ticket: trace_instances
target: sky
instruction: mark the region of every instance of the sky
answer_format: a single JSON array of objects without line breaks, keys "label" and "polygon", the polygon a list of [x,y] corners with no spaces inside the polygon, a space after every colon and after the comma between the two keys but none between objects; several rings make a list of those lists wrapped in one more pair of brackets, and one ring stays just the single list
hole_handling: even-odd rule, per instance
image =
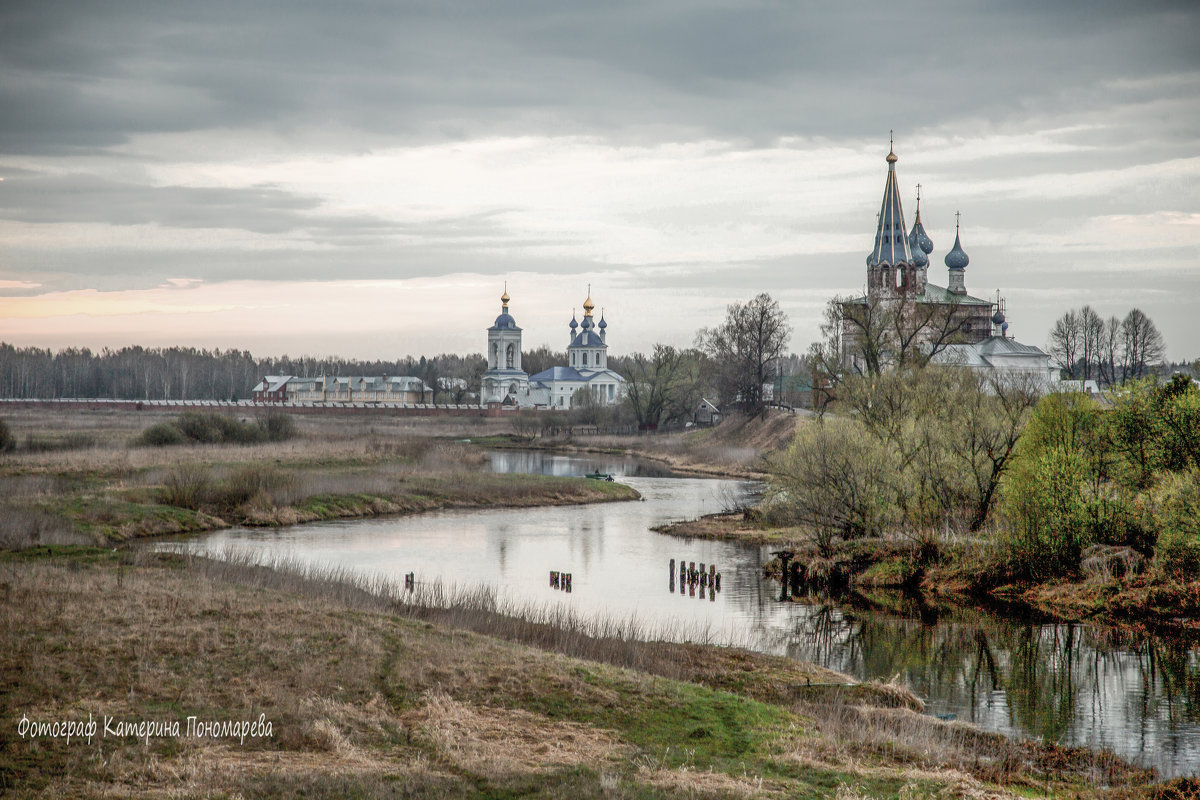
[{"label": "sky", "polygon": [[929,280],[945,286],[944,256],[954,242],[957,211],[971,294],[1006,300],[1012,336],[1044,348],[1052,322],[1066,311],[1090,303],[1104,318],[1140,307],[1157,324],[1175,361],[1200,357],[1200,8],[1192,2],[804,2],[695,0],[346,2],[181,0],[46,3],[5,0],[0,15],[0,342],[45,347],[188,346],[369,359],[482,351],[506,284],[527,347],[565,347],[569,321],[588,295],[605,312],[612,354],[691,344],[698,328],[720,324],[727,306],[766,291],[779,301],[795,329],[789,349],[802,353],[815,338],[828,299],[862,292],[885,180],[891,131],[909,227],[920,182],[922,221],[934,243]]}]

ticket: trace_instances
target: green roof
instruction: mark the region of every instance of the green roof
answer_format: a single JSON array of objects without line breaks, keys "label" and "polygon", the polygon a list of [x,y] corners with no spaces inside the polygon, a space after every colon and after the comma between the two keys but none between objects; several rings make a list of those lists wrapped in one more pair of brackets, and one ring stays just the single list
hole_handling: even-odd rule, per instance
[{"label": "green roof", "polygon": [[[951,292],[946,288],[927,283],[923,294],[915,297],[918,303],[946,305],[977,306],[992,306],[993,302],[968,295],[959,295]],[[865,305],[868,300],[867,295],[844,301],[848,304]]]}]

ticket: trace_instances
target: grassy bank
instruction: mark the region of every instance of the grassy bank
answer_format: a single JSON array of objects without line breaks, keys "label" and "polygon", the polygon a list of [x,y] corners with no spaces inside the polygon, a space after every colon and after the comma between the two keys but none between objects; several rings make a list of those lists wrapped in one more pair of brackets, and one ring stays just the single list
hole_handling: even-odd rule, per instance
[{"label": "grassy bank", "polygon": [[[146,437],[144,432],[178,429],[174,418],[160,414],[121,412],[68,413],[38,410],[10,423],[20,441],[41,442],[46,446],[24,447],[0,456],[0,547],[22,547],[37,544],[104,544],[147,536],[205,531],[234,524],[272,526],[327,519],[413,513],[448,507],[525,506],[600,502],[637,498],[636,492],[621,484],[545,476],[493,474],[486,466],[482,452],[465,444],[420,435],[410,422],[385,418],[358,419],[302,417],[295,420],[296,436],[280,442],[247,438],[249,443],[198,444],[178,437]],[[252,420],[229,420],[230,431],[256,431]],[[146,441],[168,441],[166,446],[146,445]]]},{"label": "grassy bank", "polygon": [[[1064,621],[1100,620],[1120,624],[1136,622],[1186,629],[1200,629],[1200,576],[1190,580],[1151,574],[1135,574],[1105,567],[1104,559],[1117,557],[1099,549],[1082,575],[1047,581],[1013,580],[997,573],[989,541],[968,539],[931,546],[929,540],[903,537],[871,538],[837,542],[830,553],[822,555],[810,536],[799,526],[775,526],[758,518],[751,513],[720,514],[656,527],[659,532],[683,538],[735,541],[794,552],[792,563],[813,589],[828,588],[832,575],[838,585],[853,589],[890,588],[916,589],[928,595],[963,604],[1000,600],[1034,609]],[[764,565],[768,573],[779,575],[778,559]]]},{"label": "grassy bank", "polygon": [[[1096,785],[1111,784],[1121,797],[1152,796],[1147,775],[1105,755],[1022,743],[918,714],[901,689],[805,694],[798,686],[846,681],[843,677],[742,651],[634,642],[601,625],[513,619],[470,597],[443,610],[412,606],[380,592],[388,587],[348,584],[334,576],[299,576],[245,565],[93,549],[38,548],[0,558],[0,581],[6,601],[0,611],[2,700],[0,791],[15,797],[179,796],[433,797],[927,797],[1102,796]],[[271,737],[97,735],[93,740],[17,736],[19,721],[87,720],[88,714],[123,721],[185,721],[259,720],[272,724]]]},{"label": "grassy bank", "polygon": [[756,479],[764,477],[763,455],[787,445],[801,417],[792,414],[772,412],[766,417],[731,416],[717,426],[697,428],[681,432],[626,435],[572,435],[569,429],[562,429],[556,435],[505,433],[473,438],[472,442],[498,448],[541,449],[560,452],[600,453],[633,457],[662,464],[676,474],[693,476]]}]

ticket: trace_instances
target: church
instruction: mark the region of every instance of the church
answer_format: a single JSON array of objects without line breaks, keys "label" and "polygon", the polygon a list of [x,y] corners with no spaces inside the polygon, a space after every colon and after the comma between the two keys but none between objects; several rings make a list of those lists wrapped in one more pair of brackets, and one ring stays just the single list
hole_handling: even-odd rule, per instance
[{"label": "church", "polygon": [[608,367],[607,323],[602,314],[598,323],[593,318],[594,304],[589,293],[583,305],[584,315],[582,322],[577,321],[573,313],[569,326],[569,339],[566,365],[551,367],[530,377],[521,366],[522,331],[509,311],[510,298],[506,289],[501,297],[502,309],[492,326],[488,328],[488,367],[481,379],[481,403],[506,405],[527,408],[550,408],[568,411],[580,398],[578,391],[585,389],[591,402],[601,405],[616,405],[625,395],[625,378]]},{"label": "church", "polygon": [[[1002,300],[991,301],[967,294],[966,270],[970,260],[961,243],[960,216],[956,213],[956,238],[953,246],[943,259],[948,272],[945,288],[928,281],[928,270],[934,245],[922,224],[919,183],[914,223],[910,231],[906,227],[896,172],[897,156],[892,145],[886,158],[888,169],[873,247],[866,259],[867,295],[846,301],[842,307],[846,342],[865,326],[862,322],[873,307],[885,304],[918,320],[937,320],[930,327],[930,334],[942,337],[933,360],[942,363],[958,363],[975,369],[1034,375],[1040,384],[1055,381],[1057,371],[1046,353],[1034,346],[1020,344],[1010,337]],[[844,356],[848,367],[856,367],[848,350]]]}]

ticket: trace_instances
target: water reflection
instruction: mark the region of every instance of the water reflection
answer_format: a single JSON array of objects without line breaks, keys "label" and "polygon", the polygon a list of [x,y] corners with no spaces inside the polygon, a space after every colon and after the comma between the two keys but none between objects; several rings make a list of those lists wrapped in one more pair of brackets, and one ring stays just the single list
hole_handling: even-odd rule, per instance
[{"label": "water reflection", "polygon": [[637,459],[630,456],[585,453],[568,455],[536,451],[505,450],[489,452],[488,457],[493,470],[498,472],[553,475],[558,476],[580,476],[597,473],[603,473],[626,478],[656,478],[677,477],[667,465]]},{"label": "water reflection", "polygon": [[1200,657],[1194,642],[1147,634],[1125,635],[1093,626],[1025,621],[971,610],[949,609],[933,615],[936,623],[873,608],[848,609],[831,605],[814,605],[795,617],[777,642],[792,657],[814,661],[861,677],[885,680],[897,677],[928,701],[929,713],[968,720],[989,729],[1065,744],[1109,749],[1157,768],[1167,776],[1200,772]]},{"label": "water reflection", "polygon": [[[267,559],[286,557],[308,564],[336,567],[469,586],[487,584],[514,601],[637,620],[649,637],[731,641],[764,651],[811,661],[866,679],[900,679],[928,701],[929,712],[975,722],[989,729],[1074,745],[1106,747],[1171,775],[1200,773],[1200,657],[1194,643],[1146,634],[1121,635],[1091,626],[1055,624],[927,604],[897,595],[858,596],[850,605],[779,603],[779,583],[762,578],[761,565],[770,557],[764,549],[728,543],[667,537],[649,530],[664,522],[719,511],[730,497],[750,488],[742,482],[645,476],[646,466],[615,456],[572,457],[509,451],[491,456],[496,469],[566,475],[608,471],[640,491],[645,501],[551,508],[447,511],[413,517],[316,524],[278,530],[229,530],[171,545],[220,557],[230,545]],[[570,594],[562,589],[562,574],[570,574]]]}]

